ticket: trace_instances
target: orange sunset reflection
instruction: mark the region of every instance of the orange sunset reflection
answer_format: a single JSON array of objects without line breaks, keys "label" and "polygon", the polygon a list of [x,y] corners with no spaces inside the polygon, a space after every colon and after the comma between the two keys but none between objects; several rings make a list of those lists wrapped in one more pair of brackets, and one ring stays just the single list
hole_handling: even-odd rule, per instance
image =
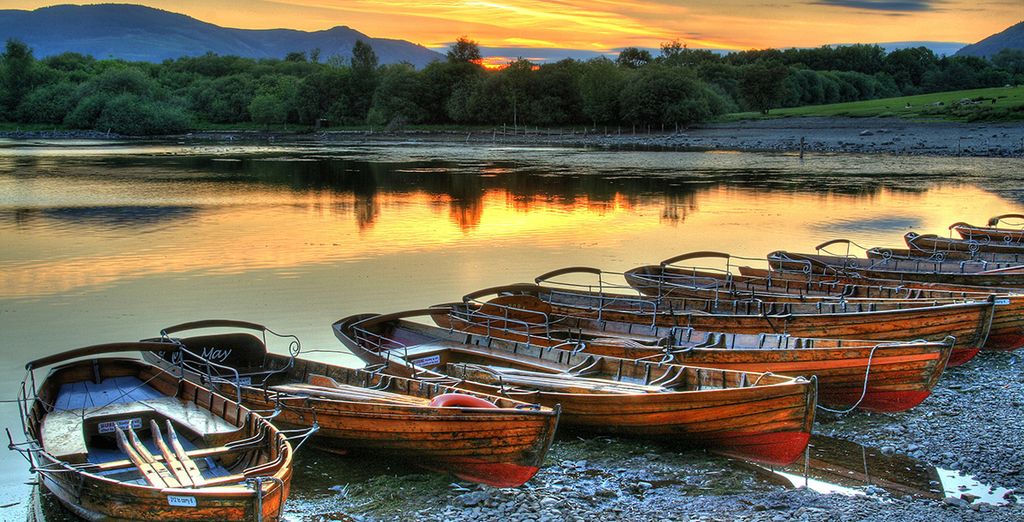
[{"label": "orange sunset reflection", "polygon": [[[867,245],[898,242],[900,233],[872,228],[880,216],[900,216],[921,232],[945,233],[945,226],[956,220],[982,221],[992,209],[1007,208],[1004,199],[974,187],[945,185],[915,193],[884,188],[865,195],[770,191],[714,185],[691,193],[638,195],[619,192],[596,198],[582,194],[571,197],[517,194],[505,188],[484,190],[477,198],[461,198],[424,192],[378,193],[372,196],[323,192],[297,193],[276,205],[213,205],[137,233],[123,230],[115,241],[109,237],[116,232],[92,223],[55,226],[40,217],[21,222],[20,231],[0,226],[0,240],[20,252],[37,252],[49,245],[71,245],[66,249],[56,249],[43,260],[0,256],[0,297],[29,298],[72,292],[87,292],[141,277],[272,271],[300,272],[305,268],[426,252],[498,250],[509,259],[523,259],[544,251],[557,251],[577,245],[612,250],[632,263],[648,262],[689,250],[724,250],[738,255],[759,256],[776,248],[807,249],[824,240],[844,236]],[[270,200],[283,198],[277,191]],[[609,266],[616,271],[629,266]]]}]

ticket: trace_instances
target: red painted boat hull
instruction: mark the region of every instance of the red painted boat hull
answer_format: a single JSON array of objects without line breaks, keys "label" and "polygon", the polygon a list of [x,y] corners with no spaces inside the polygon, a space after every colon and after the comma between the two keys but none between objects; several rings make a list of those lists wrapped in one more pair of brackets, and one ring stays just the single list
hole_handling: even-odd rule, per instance
[{"label": "red painted boat hull", "polygon": [[946,367],[954,367],[962,365],[968,362],[976,356],[981,349],[977,347],[956,347],[952,352]]},{"label": "red painted boat hull", "polygon": [[784,466],[794,462],[803,455],[810,438],[810,433],[802,431],[788,431],[768,433],[732,432],[722,433],[714,450],[719,453],[744,459],[751,460],[767,464]]},{"label": "red painted boat hull", "polygon": [[[931,395],[931,390],[909,390],[903,391],[881,390],[873,390],[869,388],[863,399],[857,407],[862,410],[888,413],[905,411],[918,405]],[[851,390],[845,392],[841,391],[825,394],[819,393],[819,398],[822,402],[846,404],[854,404],[861,397],[861,390]]]},{"label": "red painted boat hull", "polygon": [[428,462],[420,463],[420,466],[433,471],[450,473],[461,479],[484,484],[497,488],[517,487],[528,481],[539,471],[539,467],[520,465],[509,463],[498,463],[467,459],[462,461],[451,461],[435,466]]}]

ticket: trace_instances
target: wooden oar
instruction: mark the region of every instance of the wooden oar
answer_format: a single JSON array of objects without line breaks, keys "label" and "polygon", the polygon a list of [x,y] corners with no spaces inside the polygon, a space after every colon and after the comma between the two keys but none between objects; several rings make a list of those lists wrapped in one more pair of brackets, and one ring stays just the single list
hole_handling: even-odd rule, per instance
[{"label": "wooden oar", "polygon": [[646,385],[622,381],[615,381],[607,379],[602,379],[590,377],[586,377],[563,373],[557,374],[547,374],[525,370],[521,370],[512,368],[497,370],[503,375],[520,375],[526,377],[553,379],[557,381],[570,381],[576,383],[582,383],[600,389],[608,388],[628,390],[647,393],[654,392],[661,392],[665,391],[662,387]]},{"label": "wooden oar", "polygon": [[369,389],[346,385],[331,388],[301,383],[273,386],[269,389],[291,394],[298,394],[313,395],[344,400],[367,401],[381,401],[399,404],[420,405],[427,404],[429,400],[417,397],[413,397],[395,393]]},{"label": "wooden oar", "polygon": [[121,451],[124,452],[150,485],[154,487],[163,488],[167,487],[166,483],[151,463],[147,462],[132,448],[120,427],[115,426],[115,432],[118,446]]},{"label": "wooden oar", "polygon": [[467,371],[471,368],[476,369],[476,374],[471,380],[487,379],[493,384],[499,382],[524,388],[531,388],[568,393],[611,393],[624,394],[655,393],[664,391],[664,388],[612,381],[577,377],[569,374],[545,374],[505,369],[498,371],[488,367],[472,366],[467,366]]},{"label": "wooden oar", "polygon": [[181,444],[170,420],[168,418],[166,425],[171,446],[175,455],[182,465],[194,484],[201,484],[205,482],[200,471],[193,460],[189,456]]},{"label": "wooden oar", "polygon": [[168,487],[181,487],[182,483],[168,470],[164,463],[158,462],[154,456],[142,442],[134,431],[130,425],[127,429],[129,442],[142,459],[151,465]]},{"label": "wooden oar", "polygon": [[158,424],[155,419],[151,419],[150,424],[152,436],[167,465],[178,481],[183,485],[200,486],[193,479],[185,469],[181,462],[172,451],[164,440]]},{"label": "wooden oar", "polygon": [[[206,448],[188,451],[187,454],[191,459],[210,457],[227,453],[250,450],[250,447],[232,447],[218,446],[220,447]],[[98,472],[118,469],[135,466],[130,460],[120,460],[94,464],[88,464],[75,467],[79,469]],[[158,462],[167,460],[163,455],[153,455]]]}]

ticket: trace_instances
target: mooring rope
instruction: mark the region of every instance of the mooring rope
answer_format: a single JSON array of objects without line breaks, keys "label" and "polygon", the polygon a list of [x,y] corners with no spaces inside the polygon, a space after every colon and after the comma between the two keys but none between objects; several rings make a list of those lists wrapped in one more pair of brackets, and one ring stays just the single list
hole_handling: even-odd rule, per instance
[{"label": "mooring rope", "polygon": [[839,414],[845,414],[850,412],[857,408],[863,401],[866,395],[871,367],[875,351],[884,344],[880,343],[874,346],[869,354],[868,362],[866,367],[861,394],[859,399],[850,407],[844,410],[831,409],[817,403],[817,395],[818,391],[816,378],[815,381],[816,406],[824,411]]}]

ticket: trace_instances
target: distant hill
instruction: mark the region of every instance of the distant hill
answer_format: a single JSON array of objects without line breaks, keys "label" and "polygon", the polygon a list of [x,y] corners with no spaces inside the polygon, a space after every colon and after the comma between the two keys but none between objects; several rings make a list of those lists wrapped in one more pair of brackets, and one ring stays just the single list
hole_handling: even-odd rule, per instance
[{"label": "distant hill", "polygon": [[335,54],[347,59],[356,40],[362,40],[371,45],[382,64],[408,61],[419,68],[444,56],[429,49],[403,40],[372,38],[351,28],[340,26],[326,30],[310,32],[286,29],[258,30],[226,28],[200,21],[187,16],[142,6],[121,4],[84,5],[62,5],[32,10],[0,10],[0,39],[16,38],[29,45],[37,58],[71,51],[100,58],[117,58],[133,61],[157,62],[184,56],[197,56],[208,52],[254,58],[283,58],[287,53],[295,51],[306,52],[319,47],[321,61]]},{"label": "distant hill", "polygon": [[953,56],[957,51],[965,46],[965,43],[957,42],[925,41],[904,41],[902,42],[885,42],[877,44],[887,52],[891,52],[895,50],[920,47],[928,48],[938,56]]},{"label": "distant hill", "polygon": [[1024,20],[1012,26],[1001,32],[988,37],[976,43],[966,46],[956,53],[957,56],[969,56],[990,57],[1005,48],[1020,50],[1024,50]]}]

